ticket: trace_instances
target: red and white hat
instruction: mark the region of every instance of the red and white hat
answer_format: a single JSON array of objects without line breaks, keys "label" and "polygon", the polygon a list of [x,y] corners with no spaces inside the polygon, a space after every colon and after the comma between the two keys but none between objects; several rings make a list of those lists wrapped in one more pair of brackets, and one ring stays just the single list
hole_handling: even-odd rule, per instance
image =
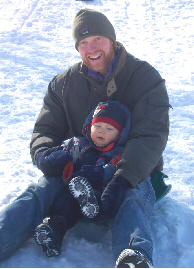
[{"label": "red and white hat", "polygon": [[127,117],[126,114],[125,110],[121,107],[119,103],[115,102],[103,102],[105,103],[101,103],[95,110],[93,115],[93,119],[91,125],[95,124],[93,123],[102,122],[107,123],[113,126],[114,126],[120,133],[125,125]]}]

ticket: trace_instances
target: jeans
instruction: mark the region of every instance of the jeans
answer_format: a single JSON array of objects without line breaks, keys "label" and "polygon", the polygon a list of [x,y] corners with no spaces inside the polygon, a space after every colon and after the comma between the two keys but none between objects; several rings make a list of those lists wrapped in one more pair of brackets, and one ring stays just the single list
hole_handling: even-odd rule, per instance
[{"label": "jeans", "polygon": [[[1,261],[7,258],[34,234],[34,230],[43,220],[49,214],[49,210],[55,199],[63,191],[64,185],[61,178],[50,178],[42,176],[37,184],[31,184],[24,193],[19,196],[13,203],[4,208],[4,209],[0,214],[0,261]],[[122,250],[129,247],[129,244],[132,236],[136,237],[132,245],[132,250],[137,250],[146,255],[148,259],[152,262],[152,241],[149,220],[153,210],[155,199],[155,194],[150,181],[150,176],[134,189],[127,189],[124,200],[116,216],[110,220],[110,224],[112,232],[112,236],[113,254],[116,261]]]},{"label": "jeans", "polygon": [[63,189],[64,185],[63,181],[61,177],[51,178],[42,176],[39,180],[37,184],[33,183],[15,200],[9,205],[5,207],[3,211],[0,214],[0,261],[1,261],[7,258],[34,234],[34,230],[43,220],[48,214],[50,206],[51,206],[55,198],[60,194]]},{"label": "jeans", "polygon": [[153,246],[152,240],[151,231],[149,220],[153,212],[155,200],[155,193],[151,184],[150,176],[148,178],[139,184],[133,189],[127,189],[125,195],[124,200],[118,212],[115,217],[111,219],[110,224],[112,232],[112,245],[113,255],[116,261],[122,250],[129,248],[130,241],[134,236],[134,240],[132,244],[132,249],[140,252],[146,255],[150,262],[152,262]]}]

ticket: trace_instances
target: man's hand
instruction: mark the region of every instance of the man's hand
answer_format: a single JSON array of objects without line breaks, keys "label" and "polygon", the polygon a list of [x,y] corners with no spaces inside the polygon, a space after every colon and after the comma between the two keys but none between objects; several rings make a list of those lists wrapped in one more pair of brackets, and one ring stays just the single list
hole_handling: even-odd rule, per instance
[{"label": "man's hand", "polygon": [[102,183],[104,171],[104,169],[102,165],[83,165],[81,170],[73,173],[72,176],[75,177],[80,176],[85,178],[89,181],[93,188],[94,187],[100,187]]},{"label": "man's hand", "polygon": [[109,182],[107,186],[104,190],[101,196],[100,210],[104,212],[106,212],[109,218],[113,217],[117,212],[122,203],[124,198],[125,190],[128,188],[132,188],[132,186],[123,176],[117,175]]},{"label": "man's hand", "polygon": [[43,151],[38,152],[36,156],[36,160],[37,166],[46,176],[53,177],[58,176],[62,176],[64,168],[65,168],[66,164],[70,161],[72,162],[73,160],[72,156],[66,151],[63,150],[63,147],[59,146],[58,147],[54,147]]}]

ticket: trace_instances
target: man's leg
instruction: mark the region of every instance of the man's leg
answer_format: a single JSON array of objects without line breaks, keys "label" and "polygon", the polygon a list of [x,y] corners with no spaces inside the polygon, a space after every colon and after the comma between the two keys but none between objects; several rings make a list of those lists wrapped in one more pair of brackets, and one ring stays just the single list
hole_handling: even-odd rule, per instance
[{"label": "man's leg", "polygon": [[150,177],[145,180],[142,183],[138,184],[136,188],[127,190],[124,200],[116,216],[112,219],[110,223],[112,231],[113,254],[116,261],[121,252],[125,249],[129,248],[130,241],[134,236],[134,240],[132,244],[132,249],[146,255],[150,262],[152,262],[152,256],[153,248],[151,232],[149,220],[154,208],[155,198],[155,194],[150,181]]},{"label": "man's leg", "polygon": [[0,212],[0,261],[1,261],[7,258],[16,250],[27,240],[32,236],[37,225],[39,225],[47,215],[50,207],[55,199],[63,190],[64,184],[62,178],[59,177],[53,178],[46,177],[42,176],[39,180],[37,184],[33,183],[15,200],[9,205],[4,208],[2,212]]}]

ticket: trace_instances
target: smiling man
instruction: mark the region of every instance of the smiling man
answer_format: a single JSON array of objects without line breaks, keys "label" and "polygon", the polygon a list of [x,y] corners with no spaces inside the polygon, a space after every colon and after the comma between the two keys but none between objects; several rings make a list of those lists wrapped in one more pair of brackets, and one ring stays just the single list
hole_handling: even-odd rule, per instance
[{"label": "smiling man", "polygon": [[[82,60],[53,78],[49,85],[44,98],[43,106],[34,127],[30,147],[32,160],[44,173],[37,184],[34,183],[28,187],[26,191],[11,204],[4,209],[0,216],[0,260],[5,259],[34,233],[35,228],[49,215],[49,211],[56,198],[63,190],[62,172],[65,166],[61,160],[61,154],[55,160],[49,161],[48,155],[56,151],[56,146],[60,146],[63,140],[73,136],[82,136],[82,127],[89,113],[98,103],[110,100],[119,101],[130,109],[132,120],[130,134],[127,138],[127,142],[117,166],[116,172],[102,193],[100,204],[100,211],[96,221],[103,220],[102,216],[106,216],[109,221],[112,233],[112,248],[117,267],[150,267],[152,262],[153,245],[149,220],[154,208],[155,194],[151,182],[151,178],[156,171],[161,172],[163,168],[162,154],[166,146],[169,132],[169,119],[168,112],[170,105],[164,81],[156,69],[149,64],[134,57],[126,51],[123,45],[117,41],[114,27],[105,15],[95,10],[87,9],[81,9],[76,15],[73,22],[72,33],[75,47],[79,52]],[[73,227],[73,223],[68,223],[69,227]],[[62,220],[67,222],[71,220]]]},{"label": "smiling man", "polygon": [[75,47],[79,52],[83,62],[88,68],[100,74],[104,78],[108,73],[110,69],[111,63],[115,58],[116,38],[115,31],[112,25],[109,21],[106,16],[99,12],[95,12],[95,16],[93,10],[85,10],[83,9],[78,12],[75,17],[72,29],[73,38],[75,43]]}]

